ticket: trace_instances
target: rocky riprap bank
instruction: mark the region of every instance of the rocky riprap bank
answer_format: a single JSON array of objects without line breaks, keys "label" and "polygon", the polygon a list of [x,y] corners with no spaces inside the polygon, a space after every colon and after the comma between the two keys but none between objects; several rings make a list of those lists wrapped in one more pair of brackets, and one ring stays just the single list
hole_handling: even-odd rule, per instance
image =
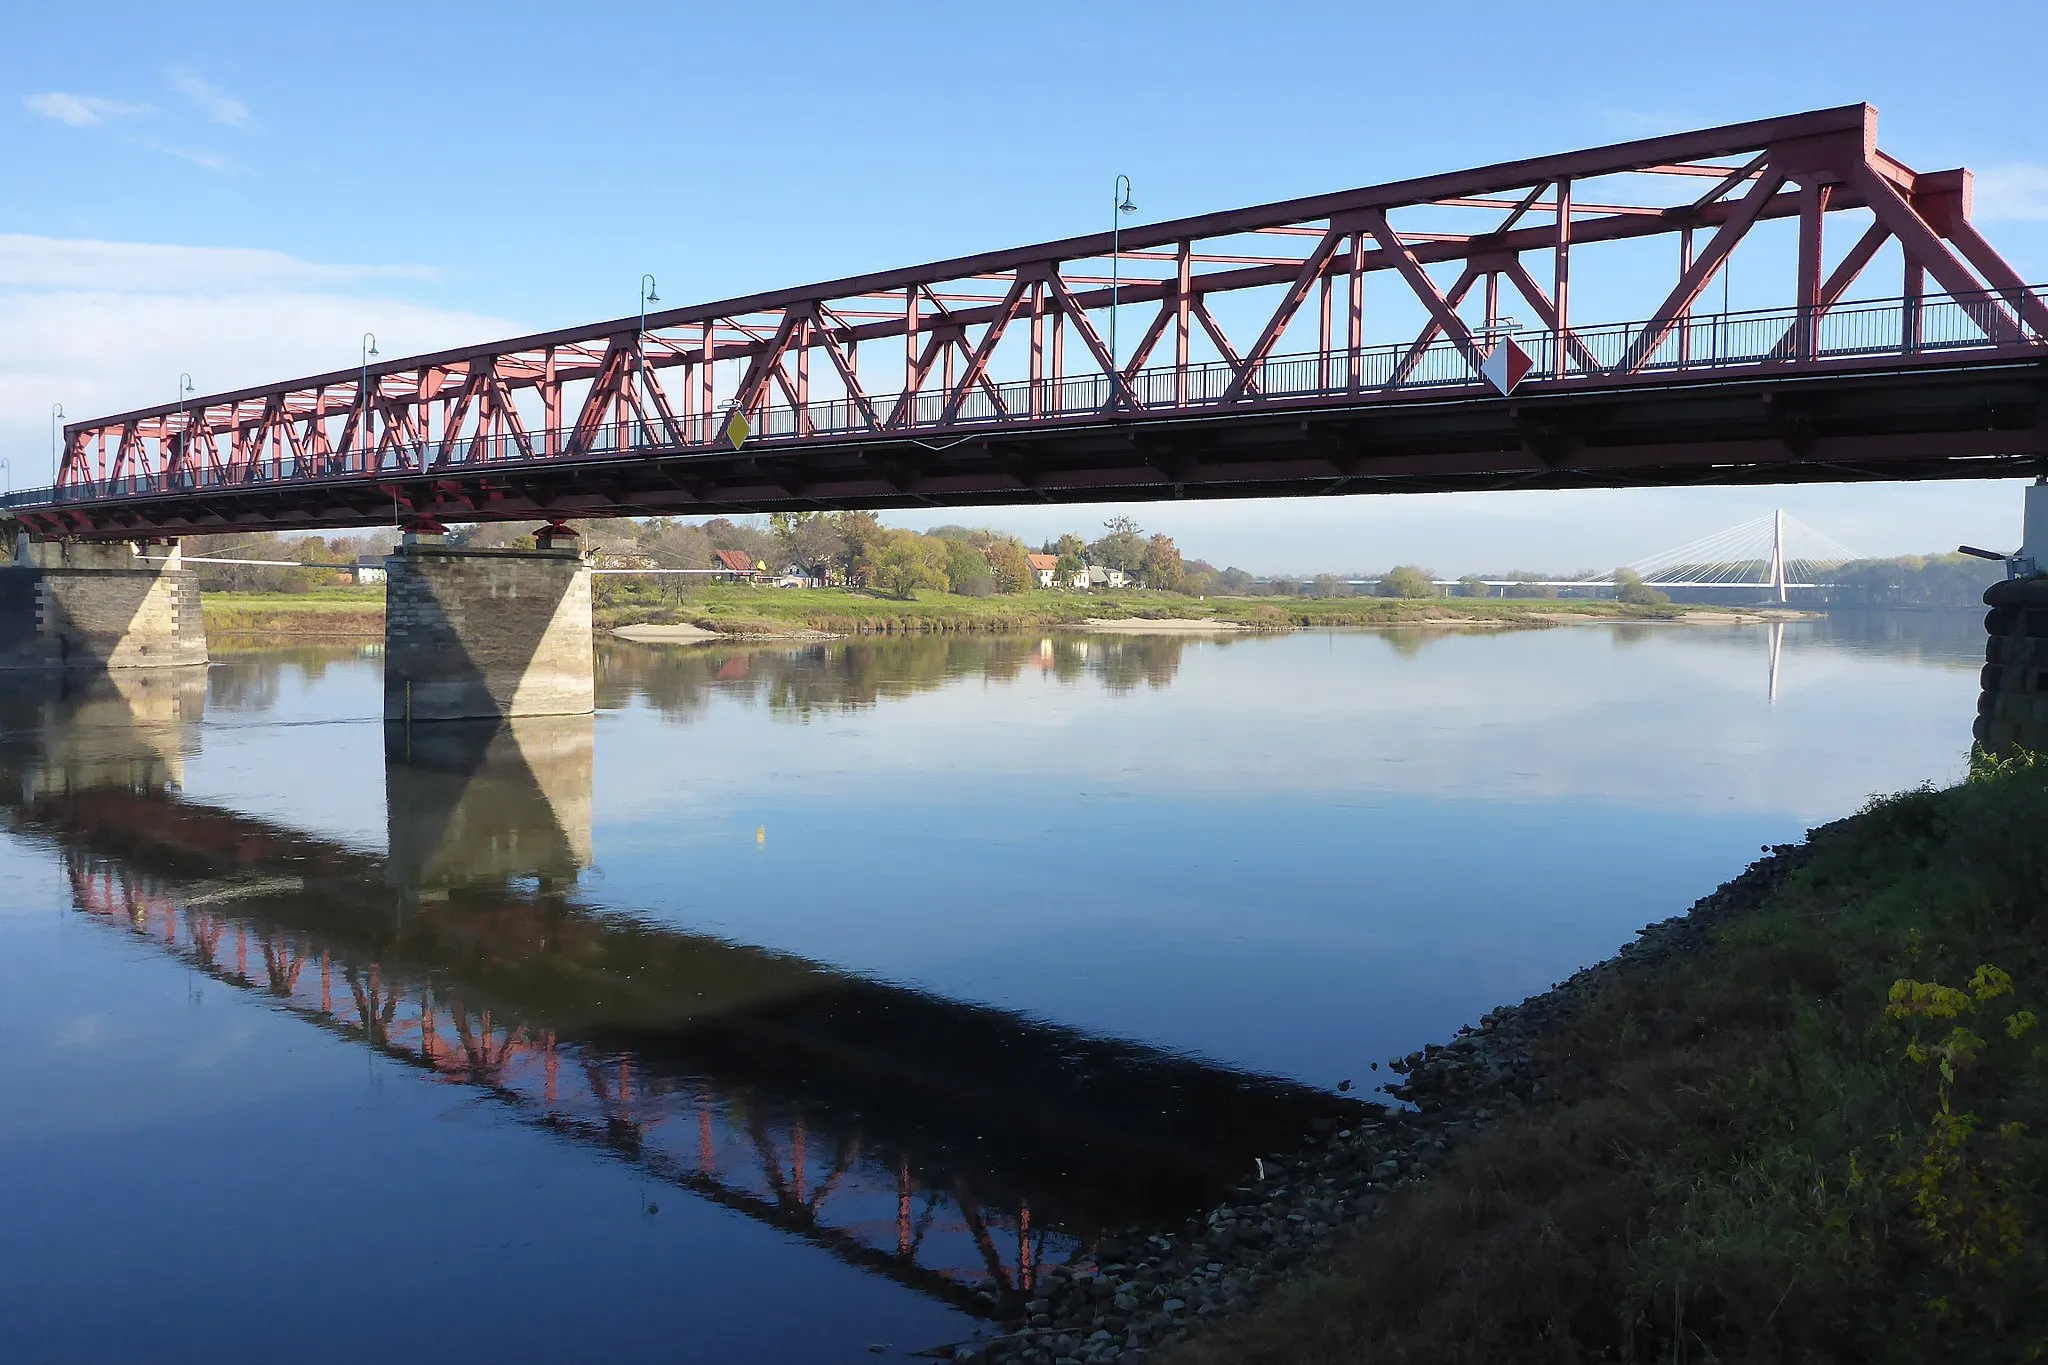
[{"label": "rocky riprap bank", "polygon": [[[1004,1333],[937,1348],[923,1354],[960,1361],[1023,1362],[1039,1365],[1140,1365],[1154,1349],[1180,1341],[1212,1319],[1246,1309],[1290,1277],[1314,1266],[1336,1234],[1373,1219],[1396,1190],[1423,1180],[1450,1150],[1506,1115],[1551,1101],[1556,1092],[1533,1051],[1538,1038],[1561,1022],[1592,989],[1615,976],[1703,948],[1715,923],[1755,908],[1804,858],[1804,845],[1781,845],[1681,916],[1650,925],[1616,955],[1521,1003],[1492,1011],[1446,1046],[1434,1044],[1389,1064],[1407,1080],[1383,1088],[1413,1108],[1382,1111],[1318,1138],[1294,1154],[1263,1158],[1227,1202],[1177,1230],[1135,1229],[1098,1241],[1092,1259],[1046,1271],[1028,1300],[1010,1313]],[[992,1312],[1001,1312],[996,1290],[981,1291]]]}]

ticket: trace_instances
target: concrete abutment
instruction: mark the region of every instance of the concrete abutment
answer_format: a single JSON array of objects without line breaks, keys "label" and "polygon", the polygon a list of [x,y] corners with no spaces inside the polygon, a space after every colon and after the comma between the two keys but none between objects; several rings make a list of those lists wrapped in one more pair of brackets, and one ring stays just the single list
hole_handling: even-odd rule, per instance
[{"label": "concrete abutment", "polygon": [[439,534],[412,532],[386,561],[385,719],[397,723],[589,714],[595,710],[590,571],[571,539],[542,536],[539,549],[475,551],[449,548]]}]

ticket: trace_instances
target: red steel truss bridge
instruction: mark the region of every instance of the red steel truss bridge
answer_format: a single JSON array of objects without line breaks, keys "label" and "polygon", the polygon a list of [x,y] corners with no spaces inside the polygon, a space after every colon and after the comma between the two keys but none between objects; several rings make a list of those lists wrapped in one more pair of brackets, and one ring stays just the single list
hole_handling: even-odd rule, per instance
[{"label": "red steel truss bridge", "polygon": [[[1852,105],[1025,246],[328,373],[68,425],[56,489],[15,496],[15,515],[42,534],[117,536],[426,521],[1322,493],[2004,476],[2032,472],[2047,453],[2048,305],[1972,225],[1969,171],[1917,172],[1877,148],[1875,110]],[[1777,307],[1713,312],[1739,247],[1746,294],[1773,284]],[[1573,303],[1580,294],[1639,300],[1601,310],[1636,321],[1595,321]]]}]

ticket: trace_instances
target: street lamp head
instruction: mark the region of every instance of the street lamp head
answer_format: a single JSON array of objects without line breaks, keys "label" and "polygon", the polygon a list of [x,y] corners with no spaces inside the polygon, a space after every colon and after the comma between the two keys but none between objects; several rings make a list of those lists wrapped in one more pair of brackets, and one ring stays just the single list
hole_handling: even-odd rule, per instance
[{"label": "street lamp head", "polygon": [[365,333],[363,337],[364,357],[378,356],[380,353],[377,347],[377,339],[373,333]]},{"label": "street lamp head", "polygon": [[181,396],[195,392],[192,376],[188,373],[181,373],[179,381],[179,391]]},{"label": "street lamp head", "polygon": [[1129,176],[1119,175],[1116,180],[1116,187],[1120,193],[1115,196],[1119,201],[1116,206],[1120,213],[1136,213],[1137,207],[1131,199],[1132,186]]},{"label": "street lamp head", "polygon": [[641,281],[643,302],[660,302],[654,275],[650,274],[644,274]]}]

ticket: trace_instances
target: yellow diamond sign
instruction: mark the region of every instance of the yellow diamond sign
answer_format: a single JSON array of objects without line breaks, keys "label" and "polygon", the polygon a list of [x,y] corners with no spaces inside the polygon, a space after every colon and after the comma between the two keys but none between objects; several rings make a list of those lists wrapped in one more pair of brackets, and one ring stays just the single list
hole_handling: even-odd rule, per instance
[{"label": "yellow diamond sign", "polygon": [[725,434],[733,448],[737,449],[741,447],[751,434],[751,427],[742,412],[734,411],[725,428]]}]

